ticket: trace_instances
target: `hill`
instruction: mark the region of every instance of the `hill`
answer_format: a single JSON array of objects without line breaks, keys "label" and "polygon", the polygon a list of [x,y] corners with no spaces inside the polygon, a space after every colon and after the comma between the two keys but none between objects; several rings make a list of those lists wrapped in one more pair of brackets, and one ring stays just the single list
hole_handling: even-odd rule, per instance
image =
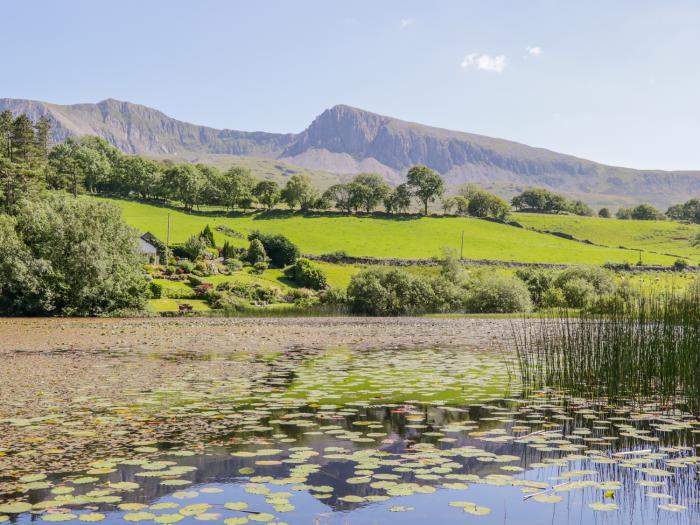
[{"label": "hill", "polygon": [[401,182],[407,168],[414,164],[424,164],[438,170],[452,187],[465,182],[474,182],[508,197],[527,187],[540,186],[581,198],[594,205],[616,205],[642,201],[665,207],[700,192],[700,171],[672,172],[615,167],[506,140],[412,123],[343,105],[335,106],[323,112],[303,132],[285,134],[215,129],[178,121],[152,108],[111,99],[94,104],[59,105],[20,99],[0,99],[0,110],[9,109],[15,113],[26,112],[34,119],[46,114],[55,125],[53,140],[60,141],[71,135],[95,134],[104,137],[125,152],[192,160],[209,156],[237,156],[226,160],[234,163],[241,157],[272,159],[290,165],[339,175],[371,170],[380,173],[393,183]]},{"label": "hill", "polygon": [[[256,230],[283,234],[299,245],[303,253],[320,254],[343,250],[352,256],[367,256],[389,258],[428,258],[441,256],[443,247],[451,247],[459,251],[462,231],[465,237],[464,254],[466,258],[504,261],[553,263],[562,264],[602,264],[606,262],[625,262],[636,263],[639,257],[636,251],[594,246],[528,230],[472,218],[441,217],[391,218],[372,217],[257,213],[231,217],[183,212],[133,201],[109,200],[121,208],[126,221],[140,231],[149,231],[162,239],[167,239],[167,213],[171,214],[171,243],[183,243],[189,236],[199,233],[208,223],[213,229],[218,225],[225,225],[243,234]],[[646,264],[672,264],[676,258],[647,252],[643,256]],[[226,239],[221,233],[215,232],[218,243]],[[700,250],[691,254],[700,260]]]}]

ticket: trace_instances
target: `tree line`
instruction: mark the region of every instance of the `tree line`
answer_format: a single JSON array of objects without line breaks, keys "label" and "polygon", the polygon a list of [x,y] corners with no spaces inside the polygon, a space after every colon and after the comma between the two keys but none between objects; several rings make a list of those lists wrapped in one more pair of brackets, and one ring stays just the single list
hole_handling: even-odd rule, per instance
[{"label": "tree line", "polygon": [[[34,122],[24,113],[15,117],[9,110],[0,113],[0,205],[7,211],[22,199],[44,189],[66,190],[76,196],[80,193],[99,194],[141,199],[180,202],[188,211],[203,205],[223,207],[227,210],[272,209],[282,204],[292,210],[312,211],[335,209],[346,213],[371,212],[381,209],[390,214],[408,213],[417,204],[427,216],[430,204],[438,202],[444,213],[485,218],[506,219],[512,210],[546,213],[570,213],[585,216],[594,216],[593,210],[581,200],[572,200],[543,188],[530,188],[515,196],[510,203],[470,183],[458,188],[455,195],[447,196],[443,178],[431,168],[419,165],[408,168],[405,183],[391,188],[378,173],[360,173],[348,182],[336,184],[320,193],[308,175],[301,173],[293,174],[283,186],[274,181],[257,179],[247,168],[238,166],[222,171],[210,165],[185,163],[177,164],[169,160],[155,160],[136,155],[126,155],[103,138],[92,136],[70,138],[56,146],[50,143],[51,123],[46,117]],[[692,199],[685,203],[671,206],[665,214],[648,204],[641,204],[632,208],[619,208],[614,215],[619,219],[658,220],[667,217],[674,220],[700,223],[700,199]],[[613,217],[609,208],[600,208],[598,217]]]}]

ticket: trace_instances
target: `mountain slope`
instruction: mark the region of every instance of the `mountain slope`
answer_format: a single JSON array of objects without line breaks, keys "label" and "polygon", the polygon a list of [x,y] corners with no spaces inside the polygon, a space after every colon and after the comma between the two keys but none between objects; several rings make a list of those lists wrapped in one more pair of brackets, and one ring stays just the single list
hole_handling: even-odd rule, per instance
[{"label": "mountain slope", "polygon": [[54,140],[60,141],[71,135],[95,134],[104,137],[125,152],[192,160],[215,156],[221,161],[228,155],[272,159],[291,165],[338,174],[372,171],[380,173],[393,183],[402,181],[407,168],[414,164],[425,164],[439,171],[451,186],[466,182],[474,182],[509,196],[529,186],[543,186],[598,205],[612,205],[644,201],[666,206],[700,192],[700,172],[668,172],[657,170],[638,170],[608,166],[579,158],[496,138],[432,127],[400,120],[341,105],[328,109],[316,118],[307,129],[297,134],[284,134],[222,130],[181,122],[149,107],[109,99],[96,104],[59,105],[19,99],[0,99],[0,109],[11,109],[14,113],[27,112],[33,119],[46,114],[54,123]]}]

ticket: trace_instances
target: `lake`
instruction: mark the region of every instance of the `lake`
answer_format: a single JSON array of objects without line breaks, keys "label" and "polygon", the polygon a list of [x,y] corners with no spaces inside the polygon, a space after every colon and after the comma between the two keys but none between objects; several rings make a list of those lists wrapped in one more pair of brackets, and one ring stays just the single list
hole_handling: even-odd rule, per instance
[{"label": "lake", "polygon": [[330,524],[462,524],[699,523],[700,513],[696,438],[700,423],[685,413],[661,411],[656,406],[611,405],[572,398],[554,390],[521,393],[517,367],[508,339],[509,322],[442,320],[366,321],[288,321],[191,321],[156,327],[153,321],[95,321],[73,322],[24,320],[0,328],[14,337],[2,352],[0,432],[0,522],[27,523],[35,521],[188,524],[207,521],[233,525],[247,523]]}]

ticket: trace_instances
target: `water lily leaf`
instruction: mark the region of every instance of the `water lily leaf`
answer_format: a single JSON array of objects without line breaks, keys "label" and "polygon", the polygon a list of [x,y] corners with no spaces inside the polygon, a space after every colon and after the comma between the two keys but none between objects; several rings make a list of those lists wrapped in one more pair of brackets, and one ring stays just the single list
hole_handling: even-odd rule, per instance
[{"label": "water lily leaf", "polygon": [[56,513],[52,514],[48,514],[42,515],[42,520],[49,522],[57,522],[70,521],[78,518],[78,515],[70,513]]},{"label": "water lily leaf", "polygon": [[79,515],[79,520],[85,522],[98,522],[104,520],[107,516],[101,513],[86,513],[84,514]]},{"label": "water lily leaf", "polygon": [[596,511],[611,511],[616,510],[620,507],[615,503],[594,502],[588,504],[588,507]]},{"label": "water lily leaf", "polygon": [[0,504],[0,513],[7,514],[18,514],[30,511],[32,509],[32,505],[30,503],[22,502],[9,502],[11,503]]}]

